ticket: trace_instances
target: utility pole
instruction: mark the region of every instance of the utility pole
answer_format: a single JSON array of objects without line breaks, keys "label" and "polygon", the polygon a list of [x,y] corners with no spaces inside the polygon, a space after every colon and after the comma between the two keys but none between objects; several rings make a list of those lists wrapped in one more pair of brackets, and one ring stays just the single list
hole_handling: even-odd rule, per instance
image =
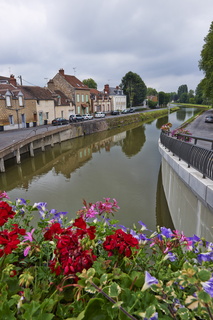
[{"label": "utility pole", "polygon": [[21,75],[17,77],[20,79],[20,84],[22,87],[22,76]]}]

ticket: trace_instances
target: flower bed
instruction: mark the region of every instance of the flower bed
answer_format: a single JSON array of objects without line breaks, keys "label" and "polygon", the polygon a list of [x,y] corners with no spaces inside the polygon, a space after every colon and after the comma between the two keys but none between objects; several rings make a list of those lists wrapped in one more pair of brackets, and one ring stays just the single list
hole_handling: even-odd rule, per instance
[{"label": "flower bed", "polygon": [[[94,204],[84,202],[83,208],[77,212],[76,220],[68,221],[65,213],[47,209],[47,203],[37,203],[33,205],[23,199],[17,199],[15,203],[11,202],[4,191],[0,195],[0,296],[0,313],[3,318],[12,320],[17,319],[53,320],[62,319],[72,320],[149,319],[213,319],[213,244],[205,241],[196,236],[186,237],[182,232],[159,226],[155,232],[150,231],[143,223],[139,221],[139,228],[128,229],[112,217],[119,208],[116,200],[107,198]],[[40,219],[36,227],[32,219],[40,214]]]}]

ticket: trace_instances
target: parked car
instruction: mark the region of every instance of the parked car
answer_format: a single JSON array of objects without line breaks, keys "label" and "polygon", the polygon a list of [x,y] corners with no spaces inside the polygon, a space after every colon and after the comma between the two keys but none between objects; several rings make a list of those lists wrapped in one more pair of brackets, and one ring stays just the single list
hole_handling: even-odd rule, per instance
[{"label": "parked car", "polygon": [[213,123],[213,116],[209,115],[205,117],[205,122],[208,123]]},{"label": "parked car", "polygon": [[105,117],[105,113],[101,112],[96,112],[95,114],[95,118],[104,118]]},{"label": "parked car", "polygon": [[120,113],[120,111],[118,110],[113,110],[112,112],[111,110],[111,115],[119,115]]},{"label": "parked car", "polygon": [[126,114],[129,113],[129,109],[124,109],[122,112],[122,114]]},{"label": "parked car", "polygon": [[83,116],[84,120],[92,120],[93,119],[93,115],[89,114],[84,114]]},{"label": "parked car", "polygon": [[82,121],[84,120],[83,116],[79,114],[72,114],[71,116],[70,114],[69,121],[69,122],[73,122]]},{"label": "parked car", "polygon": [[54,118],[56,119],[52,120],[52,125],[64,125],[69,123],[69,120],[68,120],[64,118]]},{"label": "parked car", "polygon": [[130,108],[129,111],[129,113],[132,113],[136,111],[135,108]]}]

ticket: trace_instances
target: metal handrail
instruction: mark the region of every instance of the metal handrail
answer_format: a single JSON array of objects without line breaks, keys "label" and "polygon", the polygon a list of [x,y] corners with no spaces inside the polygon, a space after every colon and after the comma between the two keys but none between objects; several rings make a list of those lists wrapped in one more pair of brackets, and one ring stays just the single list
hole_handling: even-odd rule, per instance
[{"label": "metal handrail", "polygon": [[[161,132],[160,138],[160,142],[170,151],[175,155],[179,157],[179,160],[185,161],[188,165],[188,167],[192,167],[198,171],[203,174],[203,178],[207,177],[213,181],[213,140],[190,135],[183,134],[179,134],[176,138],[170,136],[170,133]],[[211,150],[201,146],[197,146],[197,141],[199,140],[211,142]],[[185,140],[194,139],[194,144],[189,141],[184,141]]]}]

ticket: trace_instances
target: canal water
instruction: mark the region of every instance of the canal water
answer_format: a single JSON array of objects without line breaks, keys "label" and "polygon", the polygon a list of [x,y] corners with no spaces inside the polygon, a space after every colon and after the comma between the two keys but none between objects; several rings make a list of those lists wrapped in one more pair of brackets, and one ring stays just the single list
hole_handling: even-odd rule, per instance
[{"label": "canal water", "polygon": [[0,174],[0,189],[7,191],[12,201],[18,197],[29,199],[31,203],[38,202],[48,202],[48,209],[56,209],[60,211],[67,211],[70,218],[75,217],[75,213],[83,207],[83,198],[88,202],[96,202],[106,197],[117,199],[120,209],[114,216],[123,224],[130,228],[134,224],[138,226],[137,222],[141,221],[146,224],[149,229],[155,230],[157,225],[173,227],[162,186],[161,179],[161,158],[158,148],[158,141],[160,134],[160,127],[168,121],[172,123],[174,129],[198,112],[198,108],[182,108],[176,112],[148,123],[136,124],[75,139],[58,144],[53,147],[47,148],[45,152],[37,152],[34,158],[25,158],[20,165],[10,165],[5,172]]}]

